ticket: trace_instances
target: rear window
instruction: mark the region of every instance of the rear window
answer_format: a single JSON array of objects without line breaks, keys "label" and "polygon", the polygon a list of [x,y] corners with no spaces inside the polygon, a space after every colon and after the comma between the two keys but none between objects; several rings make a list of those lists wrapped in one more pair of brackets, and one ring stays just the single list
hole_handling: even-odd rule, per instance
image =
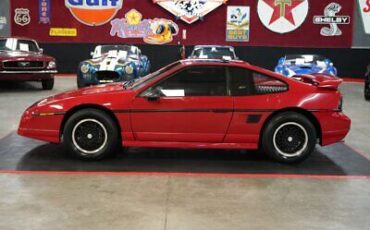
[{"label": "rear window", "polygon": [[284,82],[269,76],[256,72],[243,68],[229,68],[230,78],[230,90],[232,96],[240,96],[255,95],[268,94],[279,93],[284,92],[288,90],[288,85]]}]

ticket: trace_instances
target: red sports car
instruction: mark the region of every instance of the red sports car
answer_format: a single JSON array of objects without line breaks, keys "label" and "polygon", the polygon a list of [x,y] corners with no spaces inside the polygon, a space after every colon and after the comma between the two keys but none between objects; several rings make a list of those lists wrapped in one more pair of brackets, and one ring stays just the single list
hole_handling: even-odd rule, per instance
[{"label": "red sports car", "polygon": [[56,62],[54,58],[43,54],[43,50],[40,49],[36,41],[28,38],[0,38],[0,81],[40,81],[44,90],[51,90],[54,85],[54,76],[57,72],[56,67]]},{"label": "red sports car", "polygon": [[205,60],[182,60],[169,65],[145,77],[127,82],[102,85],[67,92],[41,100],[27,109],[22,117],[18,133],[24,136],[55,143],[63,142],[70,152],[81,159],[92,160],[100,159],[114,152],[121,145],[127,147],[212,148],[262,150],[273,159],[282,162],[289,163],[301,161],[312,153],[316,144],[327,145],[341,141],[350,130],[350,119],[342,113],[342,95],[337,89],[342,80],[322,75],[313,76],[305,75],[289,79],[281,75],[241,61]]}]

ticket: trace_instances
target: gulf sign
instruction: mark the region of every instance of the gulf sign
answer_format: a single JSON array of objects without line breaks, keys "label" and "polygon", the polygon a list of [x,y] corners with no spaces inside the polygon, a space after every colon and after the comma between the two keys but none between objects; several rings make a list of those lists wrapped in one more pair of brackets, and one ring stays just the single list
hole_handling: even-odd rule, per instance
[{"label": "gulf sign", "polygon": [[117,13],[121,9],[123,4],[123,0],[65,0],[65,5],[70,11],[73,16],[80,22],[86,25],[91,26],[97,26],[105,24],[109,22]]}]

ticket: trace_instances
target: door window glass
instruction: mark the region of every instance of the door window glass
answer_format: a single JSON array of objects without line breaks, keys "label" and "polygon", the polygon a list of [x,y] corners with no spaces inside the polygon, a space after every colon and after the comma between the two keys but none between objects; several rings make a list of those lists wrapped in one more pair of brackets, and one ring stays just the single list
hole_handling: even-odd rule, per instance
[{"label": "door window glass", "polygon": [[181,71],[177,73],[155,86],[154,89],[155,91],[160,92],[161,96],[167,97],[184,96],[226,96],[226,75],[225,68],[221,67],[196,67],[194,68],[189,68]]}]

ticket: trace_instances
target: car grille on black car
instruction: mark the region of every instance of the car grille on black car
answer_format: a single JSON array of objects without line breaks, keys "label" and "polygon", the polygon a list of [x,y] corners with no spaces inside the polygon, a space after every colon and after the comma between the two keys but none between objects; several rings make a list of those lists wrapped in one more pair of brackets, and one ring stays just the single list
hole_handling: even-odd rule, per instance
[{"label": "car grille on black car", "polygon": [[3,62],[4,69],[7,70],[23,70],[21,71],[28,70],[41,70],[45,68],[45,63],[41,61],[9,61],[7,62]]},{"label": "car grille on black car", "polygon": [[113,71],[99,71],[95,73],[96,77],[99,82],[106,82],[117,81],[120,77],[120,76],[117,72]]}]

